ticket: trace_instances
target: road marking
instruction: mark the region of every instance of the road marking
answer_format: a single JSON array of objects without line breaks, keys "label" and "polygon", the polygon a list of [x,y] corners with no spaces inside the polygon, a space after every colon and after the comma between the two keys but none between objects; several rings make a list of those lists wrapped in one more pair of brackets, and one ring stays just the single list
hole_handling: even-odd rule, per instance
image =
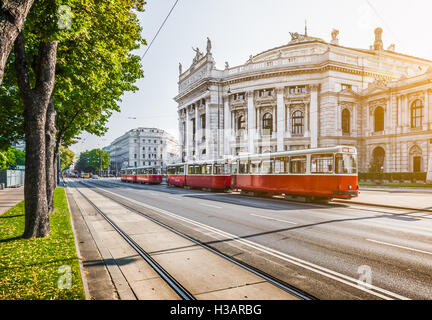
[{"label": "road marking", "polygon": [[297,223],[285,220],[273,218],[271,217],[263,216],[254,214],[250,214],[250,215],[263,218],[269,220],[271,220],[283,222],[296,225]]},{"label": "road marking", "polygon": [[425,251],[418,249],[402,246],[394,244],[383,242],[371,239],[365,239],[368,241],[372,242],[389,246],[391,246],[404,249],[409,250],[426,254],[432,255],[432,252]]},{"label": "road marking", "polygon": [[211,205],[204,203],[201,202],[200,204],[204,206],[215,208],[220,209],[221,209],[223,208],[218,206],[212,205]]},{"label": "road marking", "polygon": [[179,199],[174,197],[167,197],[174,200],[178,200],[179,201],[183,199]]},{"label": "road marking", "polygon": [[394,298],[402,300],[411,300],[408,298],[371,284],[366,285],[359,283],[359,280],[321,266],[311,263],[299,258],[294,257],[284,253],[259,244],[248,240],[243,239],[238,236],[231,234],[221,230],[195,221],[170,212],[124,196],[115,193],[101,188],[95,187],[95,188],[127,200],[131,202],[155,211],[160,213],[191,224],[223,236],[228,240],[241,243],[245,245],[283,260],[311,271],[322,275],[326,277],[340,282],[357,289],[387,300]]}]

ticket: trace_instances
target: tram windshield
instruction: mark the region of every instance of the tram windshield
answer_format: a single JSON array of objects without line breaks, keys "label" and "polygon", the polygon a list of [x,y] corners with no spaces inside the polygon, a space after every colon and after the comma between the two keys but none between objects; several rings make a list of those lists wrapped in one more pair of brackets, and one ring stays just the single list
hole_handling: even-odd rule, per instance
[{"label": "tram windshield", "polygon": [[335,155],[336,169],[336,173],[339,174],[353,174],[357,173],[357,162],[356,155],[352,154],[340,154],[340,153]]}]

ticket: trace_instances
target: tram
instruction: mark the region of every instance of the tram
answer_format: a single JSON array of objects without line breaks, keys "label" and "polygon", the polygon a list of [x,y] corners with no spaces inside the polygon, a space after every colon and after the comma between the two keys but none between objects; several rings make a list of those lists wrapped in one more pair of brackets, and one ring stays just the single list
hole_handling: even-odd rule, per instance
[{"label": "tram", "polygon": [[124,182],[129,182],[136,183],[136,169],[134,168],[132,168],[127,169],[123,169],[120,171],[121,175],[121,181]]},{"label": "tram", "polygon": [[145,167],[141,167],[124,169],[121,170],[121,182],[128,182],[144,184],[144,183],[153,184],[160,184],[163,178],[162,176],[161,167],[156,167],[149,166]]},{"label": "tram", "polygon": [[308,198],[323,199],[340,198],[349,199],[358,195],[357,152],[354,147],[337,146],[339,147],[310,149],[254,155],[238,156],[231,161],[231,188],[234,189],[268,195],[281,195],[304,196]]},{"label": "tram", "polygon": [[226,190],[230,188],[230,168],[227,160],[221,160],[217,161],[205,161],[183,164],[169,165],[167,168],[167,184],[169,185],[182,187],[199,188],[215,190]]},{"label": "tram", "polygon": [[159,167],[153,167],[147,166],[149,167],[141,167],[136,169],[136,181],[134,182],[143,184],[145,183],[150,184],[160,184],[162,181],[162,175],[161,168]]},{"label": "tram", "polygon": [[167,169],[167,184],[173,186],[203,188],[218,190],[227,189],[238,190],[244,193],[251,193],[255,195],[280,195],[297,197],[301,196],[311,199],[325,199],[338,198],[349,199],[358,196],[357,151],[354,147],[338,146],[336,147],[310,149],[251,155],[237,156],[228,160],[198,162],[169,165]]}]

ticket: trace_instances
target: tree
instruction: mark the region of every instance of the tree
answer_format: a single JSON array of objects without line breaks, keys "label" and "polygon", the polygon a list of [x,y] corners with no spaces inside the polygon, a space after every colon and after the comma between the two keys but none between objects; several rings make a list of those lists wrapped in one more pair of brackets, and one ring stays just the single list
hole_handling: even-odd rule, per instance
[{"label": "tree", "polygon": [[60,166],[62,171],[68,169],[71,165],[73,161],[75,155],[74,152],[65,147],[61,146],[63,147],[60,147]]},{"label": "tree", "polygon": [[0,10],[0,85],[4,75],[4,71],[7,60],[17,36],[21,30],[25,19],[32,5],[34,0],[2,0]]},{"label": "tree", "polygon": [[80,154],[79,159],[76,165],[77,170],[84,172],[89,172],[96,173],[100,171],[100,169],[105,170],[110,166],[110,157],[109,153],[104,150],[98,149],[92,149],[94,150],[84,152]]},{"label": "tree", "polygon": [[[70,145],[83,130],[100,135],[106,131],[105,125],[112,111],[119,111],[120,96],[126,91],[137,90],[132,84],[142,75],[139,63],[139,57],[129,53],[145,42],[141,37],[139,24],[134,10],[143,11],[144,0],[117,0],[105,2],[69,0],[62,1],[62,5],[69,5],[73,15],[73,25],[65,30],[59,28],[60,1],[45,0],[36,2],[27,18],[23,32],[16,40],[14,53],[9,60],[5,76],[9,81],[1,91],[0,100],[8,100],[7,104],[0,103],[0,114],[6,113],[9,123],[15,123],[21,118],[24,123],[22,132],[0,128],[0,132],[6,132],[0,139],[0,144],[9,139],[16,139],[25,135],[27,141],[26,175],[31,173],[34,177],[26,178],[25,198],[32,199],[26,207],[26,226],[25,237],[38,237],[47,235],[49,231],[49,220],[45,208],[51,207],[49,203],[53,196],[56,163],[55,157],[62,145]],[[32,125],[36,129],[30,132]],[[46,200],[41,199],[45,193]]]}]

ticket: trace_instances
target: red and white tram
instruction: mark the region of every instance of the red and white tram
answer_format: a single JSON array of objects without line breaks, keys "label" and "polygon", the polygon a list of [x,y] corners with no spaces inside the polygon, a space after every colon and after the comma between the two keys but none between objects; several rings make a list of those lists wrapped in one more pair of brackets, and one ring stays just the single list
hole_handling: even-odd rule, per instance
[{"label": "red and white tram", "polygon": [[354,147],[339,146],[330,148],[322,148],[253,155],[239,156],[234,158],[231,163],[231,188],[251,192],[270,195],[281,194],[320,199],[331,198],[350,198],[358,196],[357,152]]},{"label": "red and white tram", "polygon": [[335,147],[311,149],[252,155],[238,156],[230,160],[212,161],[170,165],[167,169],[167,183],[174,186],[203,188],[220,190],[229,188],[259,195],[271,195],[300,196],[317,199],[343,198],[347,199],[358,196],[357,152],[354,147],[339,146]]},{"label": "red and white tram", "polygon": [[130,169],[123,169],[120,171],[121,175],[121,181],[125,182],[129,182],[136,183],[136,169],[134,168]]},{"label": "red and white tram", "polygon": [[162,175],[161,168],[159,167],[141,167],[136,169],[136,181],[134,182],[143,184],[145,183],[150,184],[160,184],[162,181]]},{"label": "red and white tram", "polygon": [[230,168],[227,160],[222,160],[218,161],[205,161],[192,163],[172,165],[167,167],[167,181],[168,185],[183,187],[201,188],[215,190],[225,190],[230,188]]}]

